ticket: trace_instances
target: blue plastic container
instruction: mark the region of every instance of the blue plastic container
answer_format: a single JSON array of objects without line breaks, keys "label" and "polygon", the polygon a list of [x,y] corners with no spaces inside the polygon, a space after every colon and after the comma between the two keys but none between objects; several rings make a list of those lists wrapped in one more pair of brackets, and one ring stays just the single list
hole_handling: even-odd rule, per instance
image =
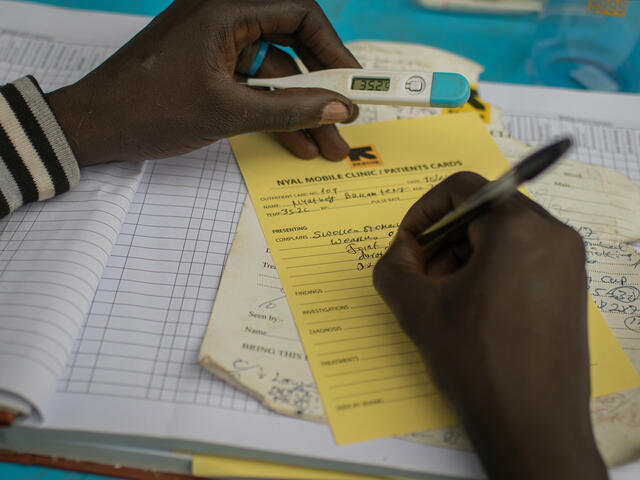
[{"label": "blue plastic container", "polygon": [[533,82],[545,85],[608,91],[640,92],[640,0],[547,0],[540,15],[531,55],[527,61],[527,72]]}]

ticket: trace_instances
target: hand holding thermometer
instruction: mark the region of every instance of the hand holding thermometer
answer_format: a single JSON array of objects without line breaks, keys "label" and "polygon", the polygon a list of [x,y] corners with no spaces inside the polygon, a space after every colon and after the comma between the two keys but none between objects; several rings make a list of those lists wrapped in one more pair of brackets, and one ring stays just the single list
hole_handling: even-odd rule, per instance
[{"label": "hand holding thermometer", "polygon": [[279,89],[292,88],[321,88],[338,92],[357,104],[397,105],[452,108],[459,107],[465,104],[470,94],[470,87],[465,77],[457,73],[418,71],[383,71],[360,69],[328,69],[277,78],[249,78],[246,85],[260,87],[270,87]]}]

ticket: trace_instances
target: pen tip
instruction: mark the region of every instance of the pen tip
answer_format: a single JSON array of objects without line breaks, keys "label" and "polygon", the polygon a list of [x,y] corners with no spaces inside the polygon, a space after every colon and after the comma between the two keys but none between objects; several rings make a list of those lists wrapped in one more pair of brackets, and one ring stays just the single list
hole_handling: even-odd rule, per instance
[{"label": "pen tip", "polygon": [[567,151],[572,146],[573,142],[571,138],[565,137],[546,146],[536,151],[522,161],[515,167],[517,177],[519,182],[525,181],[534,177],[543,171],[563,156]]},{"label": "pen tip", "polygon": [[560,155],[564,154],[573,144],[573,142],[571,138],[567,137],[560,140],[556,143],[556,149],[558,150]]}]

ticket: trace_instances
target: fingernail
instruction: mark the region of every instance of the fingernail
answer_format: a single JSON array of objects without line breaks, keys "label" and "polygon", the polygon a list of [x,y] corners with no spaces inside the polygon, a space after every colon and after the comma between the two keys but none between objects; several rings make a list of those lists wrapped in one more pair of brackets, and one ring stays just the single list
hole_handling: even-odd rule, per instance
[{"label": "fingernail", "polygon": [[332,124],[346,121],[349,117],[349,111],[347,107],[342,103],[338,101],[332,101],[323,108],[320,124]]}]

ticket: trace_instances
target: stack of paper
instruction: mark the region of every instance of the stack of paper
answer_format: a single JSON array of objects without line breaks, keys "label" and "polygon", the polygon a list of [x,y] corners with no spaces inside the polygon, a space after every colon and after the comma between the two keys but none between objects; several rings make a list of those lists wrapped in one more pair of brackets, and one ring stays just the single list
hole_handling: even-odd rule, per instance
[{"label": "stack of paper", "polygon": [[[238,234],[227,265],[208,331],[201,352],[200,361],[202,365],[258,398],[268,407],[281,413],[322,421],[326,419],[318,391],[307,361],[267,244],[262,235],[253,205],[247,200],[238,227]],[[602,265],[591,245],[590,269],[604,268],[613,275],[634,268],[628,256],[634,250],[619,242],[640,238],[640,227],[631,207],[636,204],[640,190],[621,174],[594,166],[567,160],[552,172],[529,185],[530,191],[542,204],[583,233],[590,227],[593,235],[604,235],[620,222],[635,225],[624,236],[614,235],[620,248],[626,249],[627,255],[619,257],[624,265]],[[365,66],[391,68],[388,62],[401,62],[404,46],[376,42],[357,42],[349,46]],[[489,129],[497,144],[510,162],[523,157],[531,147],[510,137],[503,128],[499,109],[494,109]],[[436,445],[464,448],[470,447],[463,432],[457,427],[412,434],[408,438]],[[438,110],[415,112],[399,107],[366,107],[364,113],[366,120],[437,114]],[[597,431],[618,430],[629,423],[614,422],[606,409],[600,407],[611,403],[610,397],[602,397],[594,403]],[[602,445],[610,464],[633,459],[626,444],[614,440],[610,433]],[[460,62],[461,67],[472,83],[479,70]],[[634,412],[635,405],[632,394],[624,403],[625,411]],[[631,344],[626,351],[635,360],[637,351]],[[595,380],[597,396],[608,390],[599,388],[600,380]],[[447,57],[440,52],[430,52],[429,58]],[[600,220],[608,216],[615,220],[610,226]],[[604,309],[605,317],[611,323],[612,311]],[[628,339],[628,329],[617,337]],[[265,351],[279,352],[274,356],[266,356]],[[601,290],[595,290],[591,285],[591,292],[598,295]],[[605,337],[611,338],[610,332],[603,330]],[[580,144],[581,154],[588,146]],[[593,152],[587,151],[587,155],[594,160]],[[239,310],[236,305],[247,305]]]}]

